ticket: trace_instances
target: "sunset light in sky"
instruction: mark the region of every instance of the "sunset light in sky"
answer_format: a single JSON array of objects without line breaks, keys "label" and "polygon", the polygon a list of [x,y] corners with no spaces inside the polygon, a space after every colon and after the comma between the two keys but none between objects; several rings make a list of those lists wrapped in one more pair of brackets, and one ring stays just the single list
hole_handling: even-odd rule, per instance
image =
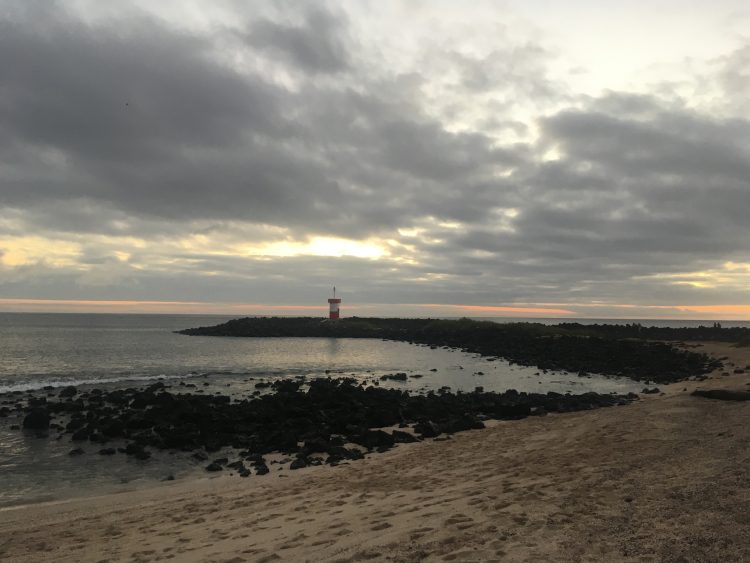
[{"label": "sunset light in sky", "polygon": [[515,0],[462,3],[444,0],[291,3],[215,1],[117,2],[73,1],[0,3],[0,311],[65,311],[260,314],[323,314],[330,286],[340,287],[345,314],[538,317],[750,319],[750,119],[750,9],[741,1],[664,0],[623,2]]}]

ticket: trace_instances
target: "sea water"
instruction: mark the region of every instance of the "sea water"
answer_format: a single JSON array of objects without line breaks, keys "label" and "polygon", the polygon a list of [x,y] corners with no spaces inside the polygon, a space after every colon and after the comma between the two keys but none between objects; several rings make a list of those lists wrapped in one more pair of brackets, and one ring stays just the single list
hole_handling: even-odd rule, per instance
[{"label": "sea water", "polygon": [[[523,367],[453,350],[370,339],[300,338],[242,338],[185,336],[173,332],[180,329],[218,324],[232,318],[223,316],[0,313],[0,396],[25,403],[28,390],[40,396],[56,396],[62,386],[75,385],[82,390],[89,388],[143,387],[160,380],[177,392],[188,390],[179,384],[193,383],[206,393],[224,392],[238,398],[250,394],[258,382],[275,378],[348,376],[414,392],[424,392],[446,386],[454,390],[470,391],[481,386],[486,391],[504,391],[511,388],[532,392],[638,392],[644,385],[630,380],[593,375],[583,378],[564,372],[544,372],[532,367]],[[101,446],[85,444],[86,455],[71,458],[67,452],[80,444],[72,444],[68,435],[40,439],[9,427],[22,421],[14,415],[0,421],[0,506],[132,488],[159,481],[169,475],[179,478],[202,473],[202,465],[183,452],[153,452],[153,459],[143,462],[122,456],[101,456],[96,453]],[[404,382],[379,380],[382,375],[405,371],[410,377]]]}]

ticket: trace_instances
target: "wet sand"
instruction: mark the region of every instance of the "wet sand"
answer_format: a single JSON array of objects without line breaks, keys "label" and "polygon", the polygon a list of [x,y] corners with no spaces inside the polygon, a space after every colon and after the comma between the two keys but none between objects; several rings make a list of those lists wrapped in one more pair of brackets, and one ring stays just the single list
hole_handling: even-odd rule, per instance
[{"label": "wet sand", "polygon": [[[410,444],[343,466],[313,468],[260,478],[223,477],[167,484],[154,489],[0,511],[0,560],[22,561],[415,561],[750,561],[750,402],[725,402],[689,396],[695,387],[750,389],[750,370],[742,374],[713,374],[710,380],[661,386],[664,395],[646,395],[634,405],[498,423],[486,429],[455,434],[448,440]],[[728,371],[750,364],[750,349],[708,343],[694,349],[729,358]]]}]

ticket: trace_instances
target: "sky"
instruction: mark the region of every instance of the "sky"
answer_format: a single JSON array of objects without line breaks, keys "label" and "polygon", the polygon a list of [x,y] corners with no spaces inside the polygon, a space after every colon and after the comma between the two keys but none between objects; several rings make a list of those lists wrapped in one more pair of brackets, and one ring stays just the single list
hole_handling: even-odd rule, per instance
[{"label": "sky", "polygon": [[493,316],[750,319],[750,9],[743,1],[652,0],[613,3],[590,0],[456,1],[439,0],[319,2],[214,0],[194,1],[0,0],[0,311],[65,311],[260,314],[324,314],[333,284],[342,300],[342,315]]}]

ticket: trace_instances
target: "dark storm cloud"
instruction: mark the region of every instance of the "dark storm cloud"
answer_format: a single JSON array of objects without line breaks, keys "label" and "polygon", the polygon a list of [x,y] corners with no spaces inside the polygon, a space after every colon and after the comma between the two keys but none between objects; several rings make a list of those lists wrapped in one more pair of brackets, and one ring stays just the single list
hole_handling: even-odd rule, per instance
[{"label": "dark storm cloud", "polygon": [[[479,133],[450,133],[438,122],[417,112],[415,103],[390,94],[389,86],[359,93],[346,83],[331,87],[308,84],[299,92],[290,91],[251,69],[240,73],[221,62],[217,47],[210,38],[168,28],[142,15],[118,21],[116,29],[103,23],[86,25],[61,9],[46,6],[21,21],[3,21],[0,36],[0,78],[3,84],[0,118],[10,143],[2,153],[7,164],[2,199],[7,206],[57,209],[63,199],[91,200],[92,205],[172,222],[202,219],[241,219],[357,236],[397,226],[427,204],[450,215],[468,216],[455,193],[491,175],[496,166],[515,166],[525,158],[519,148],[493,148],[491,139]],[[288,32],[340,47],[342,22],[318,9],[307,15],[304,26]],[[321,47],[317,55],[315,72],[334,63],[323,63]],[[301,38],[297,44],[305,52],[309,46]],[[279,40],[265,33],[263,41]]]},{"label": "dark storm cloud", "polygon": [[40,22],[2,22],[0,37],[0,78],[3,84],[3,121],[17,136],[34,145],[60,148],[78,157],[98,160],[135,159],[141,160],[158,159],[173,148],[194,146],[220,148],[239,142],[246,132],[274,133],[284,124],[272,123],[270,117],[276,113],[275,90],[262,82],[248,80],[221,66],[212,57],[211,44],[203,38],[167,30],[148,19],[132,19],[117,29],[88,26],[59,13]]},{"label": "dark storm cloud", "polygon": [[334,73],[347,70],[350,65],[346,42],[343,37],[346,27],[340,19],[320,8],[311,7],[300,24],[262,20],[253,23],[245,35],[245,40],[249,46],[262,50],[266,50],[283,57],[304,72],[321,73]]},{"label": "dark storm cloud", "polygon": [[547,142],[559,142],[570,152],[569,157],[576,162],[591,162],[631,178],[637,175],[678,174],[691,178],[718,178],[729,181],[746,181],[750,174],[750,165],[747,160],[747,151],[750,146],[750,126],[746,120],[721,121],[698,118],[686,111],[676,114],[665,112],[657,113],[645,121],[631,115],[621,117],[588,111],[567,111],[545,121],[544,130]]}]

